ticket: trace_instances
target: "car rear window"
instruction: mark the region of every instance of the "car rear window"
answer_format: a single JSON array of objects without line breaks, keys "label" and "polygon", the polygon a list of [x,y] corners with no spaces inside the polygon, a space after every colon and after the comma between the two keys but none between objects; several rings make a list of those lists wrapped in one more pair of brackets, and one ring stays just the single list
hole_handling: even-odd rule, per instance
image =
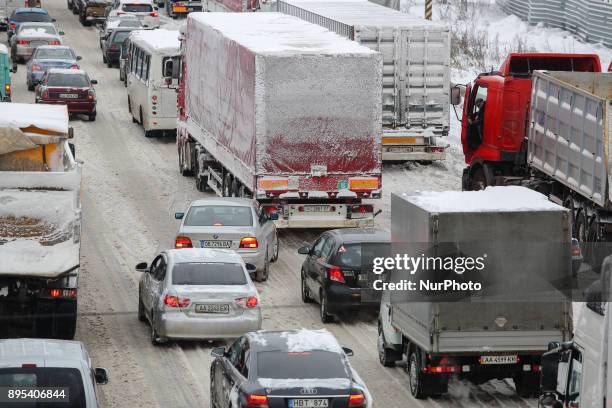
[{"label": "car rear window", "polygon": [[33,57],[35,59],[66,59],[71,60],[76,58],[70,49],[63,48],[53,49],[37,48]]},{"label": "car rear window", "polygon": [[180,263],[175,265],[172,271],[172,283],[175,285],[243,285],[247,284],[246,276],[242,266],[238,264],[222,263]]},{"label": "car rear window", "polygon": [[119,31],[115,33],[115,34],[112,41],[114,43],[122,43],[125,39],[129,37],[130,33],[130,31]]},{"label": "car rear window", "polygon": [[41,407],[59,406],[67,408],[85,407],[86,403],[84,388],[80,370],[73,368],[41,367],[39,368],[0,368],[0,387],[12,387],[16,388],[33,387],[54,387],[67,388],[68,396],[67,402],[53,404],[20,402],[14,404],[8,403],[2,403],[2,407],[16,407],[20,408]]},{"label": "car rear window", "polygon": [[344,244],[339,247],[331,263],[338,266],[359,269],[363,266],[371,266],[375,257],[390,257],[391,247],[389,243],[353,243],[351,244]]},{"label": "car rear window", "polygon": [[52,22],[52,18],[47,14],[43,13],[31,12],[23,12],[19,13],[16,13],[12,19],[13,20],[19,22]]},{"label": "car rear window", "polygon": [[90,86],[88,78],[82,74],[63,74],[55,73],[48,76],[47,86],[54,87],[88,87]]},{"label": "car rear window", "polygon": [[148,4],[124,4],[122,8],[123,11],[128,12],[152,12],[153,10],[152,6]]},{"label": "car rear window", "polygon": [[241,206],[216,206],[209,205],[203,206],[192,207],[189,211],[185,220],[184,226],[253,226],[253,220],[251,207]]},{"label": "car rear window", "polygon": [[25,34],[29,35],[44,34],[57,35],[56,29],[52,26],[44,25],[37,26],[33,25],[22,25],[19,29],[19,34]]},{"label": "car rear window", "polygon": [[316,351],[296,352],[274,351],[262,351],[257,354],[257,378],[288,379],[294,378],[309,379],[348,378],[347,372],[339,354],[333,352],[314,350]]},{"label": "car rear window", "polygon": [[142,24],[141,24],[140,20],[134,19],[130,19],[132,20],[123,20],[119,22],[118,27],[141,27]]}]

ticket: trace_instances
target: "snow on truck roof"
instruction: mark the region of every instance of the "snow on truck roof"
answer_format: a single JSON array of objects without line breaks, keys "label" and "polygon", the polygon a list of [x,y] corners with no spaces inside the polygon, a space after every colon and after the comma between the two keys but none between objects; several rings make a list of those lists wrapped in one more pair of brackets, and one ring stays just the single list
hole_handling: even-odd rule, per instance
[{"label": "snow on truck roof", "polygon": [[188,18],[188,25],[193,24],[205,25],[219,32],[224,36],[259,54],[287,54],[291,55],[308,54],[331,54],[371,55],[376,52],[338,35],[320,26],[306,22],[298,18],[275,12],[259,13],[224,13],[189,13]]},{"label": "snow on truck roof", "polygon": [[367,0],[283,0],[283,2],[297,7],[302,8],[349,25],[392,27],[406,27],[415,28],[420,26],[430,28],[447,28],[445,24],[420,18],[386,7],[373,3]]},{"label": "snow on truck roof", "polygon": [[33,126],[37,128],[60,133],[68,135],[69,123],[69,119],[66,105],[58,105],[36,104],[0,102],[0,127],[21,128],[21,129]]},{"label": "snow on truck roof", "polygon": [[147,50],[152,53],[161,53],[171,55],[178,54],[180,46],[179,38],[180,34],[177,30],[160,29],[148,30],[136,30],[131,32],[130,39],[131,43]]},{"label": "snow on truck roof", "polygon": [[454,191],[432,192],[428,191],[400,194],[404,199],[429,212],[499,212],[522,211],[555,211],[564,210],[564,208],[552,202],[544,195],[525,187],[513,186],[494,186],[481,191]]}]

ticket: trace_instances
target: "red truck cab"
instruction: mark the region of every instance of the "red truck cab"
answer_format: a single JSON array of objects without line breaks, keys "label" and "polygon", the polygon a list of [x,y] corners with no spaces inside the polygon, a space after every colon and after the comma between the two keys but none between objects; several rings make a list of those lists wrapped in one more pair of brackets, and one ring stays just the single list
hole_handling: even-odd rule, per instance
[{"label": "red truck cab", "polygon": [[[594,54],[524,53],[510,53],[498,71],[480,74],[472,84],[468,84],[466,88],[462,118],[462,128],[461,139],[467,167],[463,175],[463,190],[481,189],[489,185],[501,184],[496,181],[499,176],[506,178],[515,176],[521,177],[525,167],[526,133],[529,117],[529,108],[531,99],[532,73],[536,70],[593,72],[601,72],[601,64],[598,56]],[[483,112],[479,112],[478,102],[481,98]]]}]

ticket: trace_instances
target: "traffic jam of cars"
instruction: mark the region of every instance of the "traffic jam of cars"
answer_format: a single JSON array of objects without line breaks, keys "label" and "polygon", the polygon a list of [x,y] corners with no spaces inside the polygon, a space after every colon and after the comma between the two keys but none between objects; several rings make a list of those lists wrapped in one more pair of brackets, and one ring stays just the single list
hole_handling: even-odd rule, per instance
[{"label": "traffic jam of cars", "polygon": [[[599,118],[609,110],[612,63],[606,74],[596,54],[510,53],[500,70],[482,75],[462,91],[449,81],[450,28],[363,0],[344,0],[330,9],[320,0],[287,0],[273,6],[266,2],[146,0],[67,0],[67,7],[31,1],[10,10],[6,0],[5,39],[0,45],[0,288],[0,317],[8,323],[0,339],[0,406],[100,407],[165,406],[227,408],[359,408],[413,406],[485,406],[494,399],[499,406],[600,407],[579,403],[595,376],[580,364],[607,352],[605,333],[599,343],[580,346],[580,334],[599,321],[584,310],[582,325],[571,321],[571,302],[555,298],[551,302],[482,304],[434,298],[397,302],[392,289],[396,270],[374,260],[394,260],[394,244],[427,245],[423,258],[450,243],[452,257],[463,259],[476,243],[529,242],[563,246],[560,264],[575,283],[596,266],[594,251],[583,253],[584,242],[605,242],[605,208],[596,195],[538,167],[538,150],[531,152],[527,171],[516,175],[509,162],[499,166],[491,157],[505,160],[511,136],[537,146],[536,125],[527,126],[533,85],[580,93]],[[446,155],[440,139],[449,133],[449,106],[462,103],[464,112],[461,140],[467,153],[461,191],[408,191],[403,184],[389,196],[382,193],[383,162],[412,163],[423,169]],[[522,86],[508,90],[528,99],[521,120],[502,144],[491,133],[494,109],[506,99],[493,93],[512,79]],[[508,259],[505,268],[518,268],[537,252],[524,251],[525,259]],[[591,167],[608,163],[604,147],[594,152]],[[482,143],[504,152],[477,160]],[[140,200],[138,209],[118,203],[133,192]],[[124,211],[130,215],[109,227],[102,219]],[[176,386],[182,371],[201,383]],[[149,379],[126,393],[119,383]],[[604,125],[589,127],[591,138],[602,138]],[[396,398],[387,391],[386,380],[406,394]],[[123,355],[125,343],[135,335],[135,352]],[[110,336],[101,329],[107,316],[114,316]],[[106,156],[115,168],[87,163]],[[107,197],[115,178],[129,180]],[[385,225],[377,220],[381,207],[390,212]],[[488,258],[509,256],[499,245]],[[94,366],[108,358],[110,370]],[[344,35],[341,26],[363,37]],[[135,248],[121,252],[122,240]],[[126,134],[126,145],[112,144]],[[392,54],[381,45],[394,42]],[[126,375],[136,365],[139,375]],[[578,96],[563,99],[570,106]]]}]

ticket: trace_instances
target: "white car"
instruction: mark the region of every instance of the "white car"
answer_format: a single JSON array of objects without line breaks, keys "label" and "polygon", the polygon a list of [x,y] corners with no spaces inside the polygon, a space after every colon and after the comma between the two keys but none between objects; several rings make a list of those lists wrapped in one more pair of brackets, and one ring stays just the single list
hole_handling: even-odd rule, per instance
[{"label": "white car", "polygon": [[53,23],[39,22],[25,22],[21,23],[15,34],[11,38],[10,42],[12,50],[12,56],[15,61],[20,60],[24,61],[30,58],[35,49],[41,45],[61,45],[62,41],[61,37],[65,32],[58,31]]},{"label": "white car", "polygon": [[148,321],[151,329],[151,340],[154,345],[173,339],[218,339],[239,337],[247,332],[261,329],[262,317],[258,292],[251,279],[249,273],[254,266],[243,262],[240,256],[233,251],[209,249],[175,249],[162,252],[153,261],[150,266],[145,263],[137,264],[136,270],[143,273],[139,285],[138,319],[142,321]]},{"label": "white car", "polygon": [[181,220],[175,243],[175,248],[217,248],[234,250],[243,257],[244,262],[255,265],[257,271],[255,277],[258,282],[267,280],[269,272],[269,263],[277,260],[279,251],[279,243],[275,225],[272,221],[278,215],[274,213],[266,213],[255,200],[243,198],[225,198],[213,197],[199,200],[192,202],[186,213],[176,213],[175,218]]},{"label": "white car", "polygon": [[152,0],[114,0],[112,4],[111,9],[108,15],[109,20],[118,16],[131,15],[135,16],[141,20],[143,25],[150,28],[160,27],[160,22],[159,15],[157,11],[157,7]]}]

